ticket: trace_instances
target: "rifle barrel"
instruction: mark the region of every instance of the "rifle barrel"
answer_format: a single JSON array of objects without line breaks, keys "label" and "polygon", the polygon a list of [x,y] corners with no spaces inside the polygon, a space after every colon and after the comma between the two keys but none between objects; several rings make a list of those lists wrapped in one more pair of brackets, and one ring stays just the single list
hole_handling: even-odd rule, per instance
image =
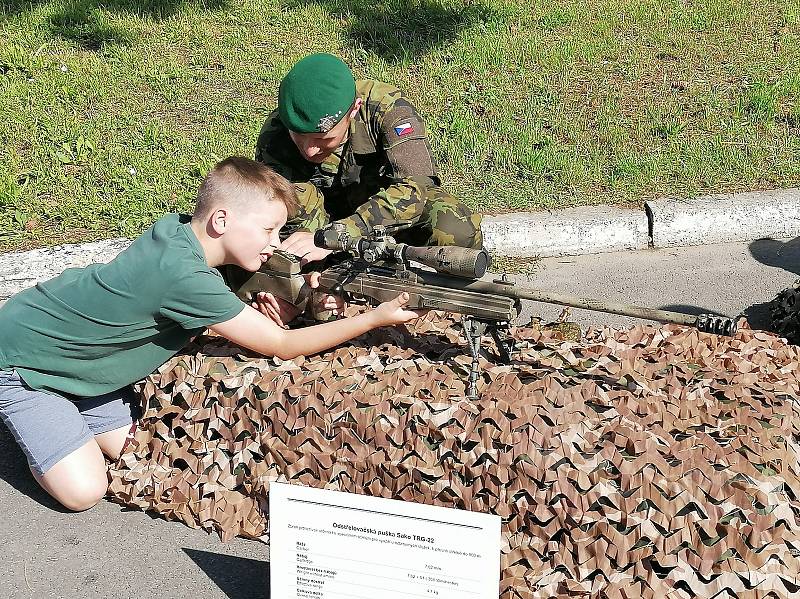
[{"label": "rifle barrel", "polygon": [[513,298],[561,305],[661,322],[696,326],[699,316],[688,314],[627,304],[600,301],[593,299],[523,287],[512,283],[502,283],[482,281],[474,281],[465,285],[469,290],[502,295]]},{"label": "rifle barrel", "polygon": [[567,306],[608,313],[667,323],[672,323],[688,325],[695,325],[698,316],[682,313],[634,305],[600,301],[592,299],[536,290],[518,289],[515,295],[518,299],[524,299]]}]

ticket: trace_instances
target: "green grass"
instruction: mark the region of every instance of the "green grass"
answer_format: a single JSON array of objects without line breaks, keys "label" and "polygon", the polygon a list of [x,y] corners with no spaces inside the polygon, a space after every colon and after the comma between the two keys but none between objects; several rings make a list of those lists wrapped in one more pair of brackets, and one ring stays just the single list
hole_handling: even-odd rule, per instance
[{"label": "green grass", "polygon": [[231,154],[251,155],[262,120],[272,108],[280,76],[308,52],[329,50],[344,56],[358,76],[389,80],[404,89],[425,116],[447,188],[477,209],[499,211],[600,203],[639,204],[648,197],[793,186],[800,182],[800,0],[707,0],[594,0],[553,2],[505,0],[210,0],[203,2],[188,0],[0,0],[0,250],[137,233],[166,211],[189,210],[198,180],[217,160]]}]

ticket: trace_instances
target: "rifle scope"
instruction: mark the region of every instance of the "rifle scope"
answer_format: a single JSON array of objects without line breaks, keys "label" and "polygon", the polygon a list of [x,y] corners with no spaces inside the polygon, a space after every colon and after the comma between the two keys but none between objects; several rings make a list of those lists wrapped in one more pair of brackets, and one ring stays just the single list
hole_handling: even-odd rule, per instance
[{"label": "rifle scope", "polygon": [[417,247],[395,242],[393,238],[387,235],[360,237],[352,237],[340,227],[331,226],[315,231],[314,240],[315,246],[338,252],[347,252],[370,263],[381,261],[388,262],[407,263],[411,260],[432,268],[439,272],[463,278],[478,279],[484,275],[490,265],[490,255],[483,249],[474,249],[455,246],[441,246]]},{"label": "rifle scope", "polygon": [[397,244],[402,247],[402,255],[405,260],[412,260],[433,268],[439,272],[465,278],[481,278],[486,272],[490,264],[490,257],[487,251],[483,249],[479,250],[454,246],[441,246],[419,247]]}]

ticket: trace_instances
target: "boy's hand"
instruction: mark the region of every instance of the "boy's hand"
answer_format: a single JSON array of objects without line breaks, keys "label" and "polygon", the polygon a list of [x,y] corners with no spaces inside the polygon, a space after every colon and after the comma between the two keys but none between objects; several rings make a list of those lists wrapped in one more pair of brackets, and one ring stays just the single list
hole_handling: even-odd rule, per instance
[{"label": "boy's hand", "polygon": [[322,260],[332,253],[331,251],[318,247],[314,245],[314,233],[302,231],[297,231],[289,236],[286,240],[282,242],[280,249],[300,257],[302,266],[310,262]]},{"label": "boy's hand", "polygon": [[[260,292],[254,296],[254,300],[250,305],[282,328],[288,328],[287,324],[296,318],[302,312],[291,303],[279,298],[268,292]],[[324,294],[315,299],[318,310],[328,310],[338,315],[344,311],[344,302],[341,297],[328,294]],[[315,272],[303,275],[307,283],[312,289],[316,289],[319,285],[320,272]]]},{"label": "boy's hand", "polygon": [[301,311],[292,304],[280,298],[275,297],[272,293],[264,292],[260,292],[254,296],[254,300],[250,305],[271,320],[281,328],[288,328],[287,323],[292,321]]},{"label": "boy's hand", "polygon": [[425,314],[428,310],[411,310],[403,308],[409,302],[409,293],[403,292],[394,299],[381,304],[372,311],[377,322],[377,326],[390,326],[409,322]]}]

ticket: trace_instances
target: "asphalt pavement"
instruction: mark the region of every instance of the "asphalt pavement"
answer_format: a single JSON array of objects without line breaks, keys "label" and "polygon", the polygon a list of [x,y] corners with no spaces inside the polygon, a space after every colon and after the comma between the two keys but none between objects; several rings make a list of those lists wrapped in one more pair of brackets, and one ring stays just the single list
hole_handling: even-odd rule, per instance
[{"label": "asphalt pavement", "polygon": [[[128,598],[166,597],[179,599],[258,598],[268,597],[268,548],[261,543],[239,539],[223,544],[216,536],[106,501],[85,513],[64,513],[34,482],[9,432],[0,424],[0,598]],[[693,313],[712,312],[729,315],[746,314],[754,328],[762,328],[767,321],[766,302],[800,276],[800,239],[776,241],[766,240],[745,243],[542,259],[529,274],[515,277],[520,283],[563,293]],[[628,318],[576,310],[568,318],[584,326],[597,325],[626,326],[636,321]],[[547,320],[559,315],[561,307],[528,304],[525,314],[539,313]]]},{"label": "asphalt pavement", "polygon": [[[549,258],[541,260],[529,275],[516,277],[520,284],[603,301],[631,304],[693,314],[709,313],[730,316],[745,315],[752,328],[765,328],[769,322],[768,303],[781,290],[789,286],[800,277],[800,237],[787,240],[762,239],[746,243],[736,243]],[[568,320],[579,323],[584,328],[594,325],[629,326],[641,321],[631,318],[571,308]],[[534,313],[546,320],[555,320],[563,310],[560,306],[526,303],[524,315]]]}]

